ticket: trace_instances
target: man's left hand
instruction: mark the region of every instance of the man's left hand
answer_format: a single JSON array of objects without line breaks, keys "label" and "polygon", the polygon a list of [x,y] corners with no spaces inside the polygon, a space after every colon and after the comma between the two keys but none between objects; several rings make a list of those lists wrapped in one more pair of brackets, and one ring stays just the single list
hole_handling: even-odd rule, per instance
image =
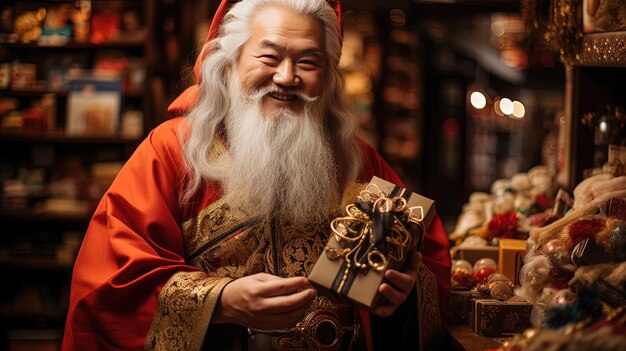
[{"label": "man's left hand", "polygon": [[403,303],[415,285],[422,257],[418,251],[415,251],[409,259],[403,272],[391,269],[387,270],[384,275],[385,281],[379,287],[379,291],[385,300],[370,313],[382,317],[388,317]]}]

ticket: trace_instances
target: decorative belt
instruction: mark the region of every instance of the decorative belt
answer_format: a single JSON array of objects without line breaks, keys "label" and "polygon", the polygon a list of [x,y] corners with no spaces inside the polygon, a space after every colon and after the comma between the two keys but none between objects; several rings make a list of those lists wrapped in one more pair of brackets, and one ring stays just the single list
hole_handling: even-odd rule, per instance
[{"label": "decorative belt", "polygon": [[313,301],[304,316],[294,327],[280,330],[264,330],[248,328],[248,345],[250,351],[299,350],[312,350],[329,351],[352,350],[361,334],[360,327],[355,317],[353,307],[345,304],[337,305],[330,301],[327,297],[317,296]]}]

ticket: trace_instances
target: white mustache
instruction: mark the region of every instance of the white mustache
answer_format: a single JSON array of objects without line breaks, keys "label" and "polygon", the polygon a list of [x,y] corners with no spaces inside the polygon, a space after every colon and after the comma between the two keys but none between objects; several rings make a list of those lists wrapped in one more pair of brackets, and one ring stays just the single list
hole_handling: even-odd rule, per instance
[{"label": "white mustache", "polygon": [[248,95],[249,98],[255,101],[259,100],[263,97],[269,94],[276,93],[284,95],[294,95],[298,98],[305,102],[310,103],[317,101],[319,98],[319,96],[313,97],[308,95],[301,91],[285,91],[285,90],[275,86],[266,86],[268,87],[263,87],[252,93]]}]

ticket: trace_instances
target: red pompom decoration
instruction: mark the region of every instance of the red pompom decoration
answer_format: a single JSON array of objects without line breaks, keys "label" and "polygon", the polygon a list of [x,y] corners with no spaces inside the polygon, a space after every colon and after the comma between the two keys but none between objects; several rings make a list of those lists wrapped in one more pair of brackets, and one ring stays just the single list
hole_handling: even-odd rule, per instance
[{"label": "red pompom decoration", "polygon": [[568,251],[570,251],[579,243],[588,238],[595,237],[596,234],[605,228],[605,221],[601,219],[582,219],[575,221],[568,226],[567,232],[571,239]]},{"label": "red pompom decoration", "polygon": [[478,283],[483,283],[487,282],[488,277],[492,274],[495,273],[495,269],[494,269],[490,267],[484,267],[475,272],[474,274],[474,278],[477,282]]},{"label": "red pompom decoration", "polygon": [[509,213],[500,214],[492,218],[488,225],[488,241],[491,241],[494,237],[503,238],[513,238],[517,232],[517,228],[518,218],[516,213],[512,212],[507,212]]}]

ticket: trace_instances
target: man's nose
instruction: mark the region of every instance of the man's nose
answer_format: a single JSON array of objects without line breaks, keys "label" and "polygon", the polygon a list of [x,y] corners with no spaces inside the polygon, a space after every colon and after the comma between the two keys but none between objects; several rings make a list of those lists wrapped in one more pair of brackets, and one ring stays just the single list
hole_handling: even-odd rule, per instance
[{"label": "man's nose", "polygon": [[274,83],[285,86],[297,86],[300,82],[300,78],[297,76],[295,68],[290,60],[284,60],[277,66],[276,71],[273,77]]}]

